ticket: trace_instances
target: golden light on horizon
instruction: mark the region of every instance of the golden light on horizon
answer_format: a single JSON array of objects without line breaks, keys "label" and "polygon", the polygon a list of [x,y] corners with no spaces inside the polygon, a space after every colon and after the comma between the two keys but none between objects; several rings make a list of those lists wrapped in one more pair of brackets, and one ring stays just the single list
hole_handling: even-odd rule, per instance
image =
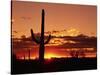
[{"label": "golden light on horizon", "polygon": [[46,54],[44,58],[47,59],[51,59],[52,56],[54,56],[54,54]]},{"label": "golden light on horizon", "polygon": [[61,55],[53,53],[49,53],[45,54],[44,58],[46,59],[59,58],[63,58],[68,56],[64,55],[66,56],[62,55]]},{"label": "golden light on horizon", "polygon": [[47,55],[46,53],[44,58],[46,59],[50,59],[54,57],[59,57],[57,55],[52,53],[48,53]]}]

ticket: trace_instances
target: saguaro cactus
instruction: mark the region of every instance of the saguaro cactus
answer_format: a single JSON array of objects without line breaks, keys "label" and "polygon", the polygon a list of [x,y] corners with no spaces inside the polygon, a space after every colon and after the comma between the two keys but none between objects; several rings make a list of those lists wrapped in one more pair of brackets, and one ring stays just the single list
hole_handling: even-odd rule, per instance
[{"label": "saguaro cactus", "polygon": [[41,29],[41,33],[40,40],[37,40],[34,35],[33,32],[32,28],[31,30],[31,34],[32,40],[36,42],[36,43],[40,45],[39,48],[39,58],[40,62],[43,62],[44,60],[44,55],[45,49],[44,44],[46,44],[50,41],[51,37],[51,35],[49,35],[47,40],[45,42],[44,39],[44,30],[45,18],[45,12],[43,8],[42,11],[42,18]]}]

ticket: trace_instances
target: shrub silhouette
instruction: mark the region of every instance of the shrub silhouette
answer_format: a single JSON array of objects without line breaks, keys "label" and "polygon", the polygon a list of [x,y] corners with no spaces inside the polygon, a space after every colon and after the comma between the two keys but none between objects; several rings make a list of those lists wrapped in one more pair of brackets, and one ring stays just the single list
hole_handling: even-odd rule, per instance
[{"label": "shrub silhouette", "polygon": [[84,53],[83,49],[81,49],[76,51],[74,50],[70,51],[70,54],[72,58],[81,58],[85,57],[85,51]]}]

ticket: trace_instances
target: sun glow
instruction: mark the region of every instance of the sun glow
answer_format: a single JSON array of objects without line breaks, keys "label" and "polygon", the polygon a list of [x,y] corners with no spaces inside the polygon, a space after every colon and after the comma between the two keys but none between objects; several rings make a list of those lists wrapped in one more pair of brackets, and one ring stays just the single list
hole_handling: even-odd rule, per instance
[{"label": "sun glow", "polygon": [[55,54],[48,53],[50,54],[46,54],[44,58],[46,59],[50,59],[58,56]]},{"label": "sun glow", "polygon": [[44,55],[46,56],[43,58],[47,59],[58,58],[63,58],[68,57],[66,55],[62,55],[50,53],[48,53]]}]

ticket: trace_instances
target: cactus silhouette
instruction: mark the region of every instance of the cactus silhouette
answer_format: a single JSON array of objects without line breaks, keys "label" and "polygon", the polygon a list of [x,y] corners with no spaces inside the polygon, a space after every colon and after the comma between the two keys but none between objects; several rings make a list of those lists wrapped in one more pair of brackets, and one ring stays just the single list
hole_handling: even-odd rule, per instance
[{"label": "cactus silhouette", "polygon": [[33,32],[32,28],[31,30],[31,34],[32,40],[38,44],[39,44],[39,61],[42,62],[44,61],[44,55],[45,49],[44,44],[46,44],[50,41],[51,37],[51,35],[49,35],[47,40],[45,42],[44,39],[44,30],[45,18],[45,12],[43,8],[42,10],[42,19],[41,23],[42,21],[41,26],[41,31],[40,40],[37,40],[34,35]]}]

